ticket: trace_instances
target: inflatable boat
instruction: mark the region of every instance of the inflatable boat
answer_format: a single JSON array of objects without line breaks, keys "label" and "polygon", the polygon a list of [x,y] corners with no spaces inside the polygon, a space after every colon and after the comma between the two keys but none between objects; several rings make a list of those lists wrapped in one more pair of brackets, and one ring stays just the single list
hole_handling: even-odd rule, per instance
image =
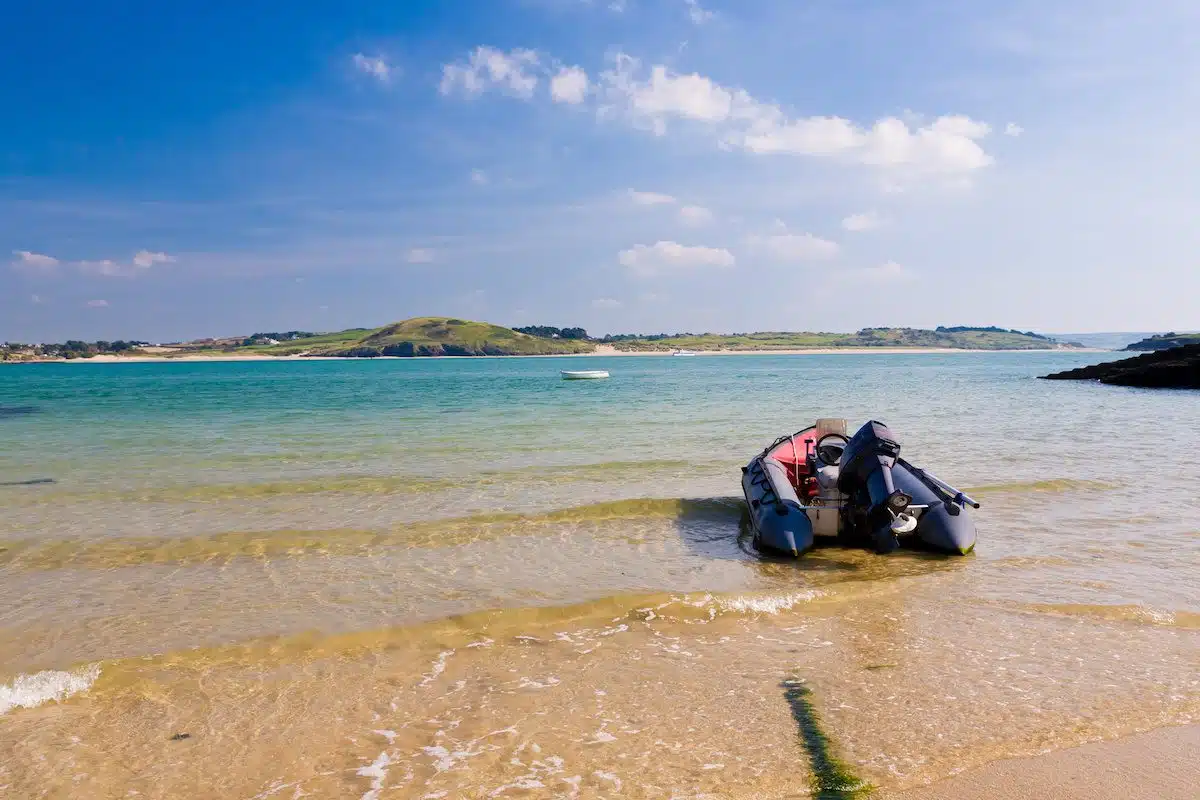
[{"label": "inflatable boat", "polygon": [[884,423],[868,421],[849,439],[845,419],[819,419],[814,426],[776,440],[743,468],[742,484],[757,548],[798,557],[823,538],[846,545],[872,547],[877,553],[888,553],[902,546],[956,554],[968,554],[975,547],[975,525],[968,509],[979,509],[979,502],[900,457],[900,444]]}]

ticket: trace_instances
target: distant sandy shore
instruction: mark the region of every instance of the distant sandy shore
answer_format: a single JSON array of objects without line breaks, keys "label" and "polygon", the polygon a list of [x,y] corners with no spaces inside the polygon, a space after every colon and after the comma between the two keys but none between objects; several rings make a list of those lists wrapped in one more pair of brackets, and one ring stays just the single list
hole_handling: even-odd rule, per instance
[{"label": "distant sandy shore", "polygon": [[[610,345],[598,345],[594,352],[544,355],[401,357],[380,356],[373,359],[351,359],[333,356],[308,356],[236,355],[134,356],[98,355],[84,359],[37,359],[29,361],[0,362],[0,364],[39,363],[144,363],[252,361],[387,360],[460,359],[564,358],[644,356],[671,356],[671,351],[621,351]],[[1115,352],[1099,349],[1085,348],[1032,350],[1028,349],[1010,350],[934,348],[847,347],[841,348],[781,349],[769,350],[730,349],[695,351],[697,357],[743,355],[819,355],[842,354],[945,354],[968,353],[1038,353],[1053,352],[1092,353]]]},{"label": "distant sandy shore", "polygon": [[1183,727],[1171,727],[1108,742],[1095,743],[1033,757],[995,762],[929,786],[896,793],[880,793],[887,800],[1026,800],[1030,798],[1054,798],[1058,800],[1195,800],[1200,782],[1200,724]]}]

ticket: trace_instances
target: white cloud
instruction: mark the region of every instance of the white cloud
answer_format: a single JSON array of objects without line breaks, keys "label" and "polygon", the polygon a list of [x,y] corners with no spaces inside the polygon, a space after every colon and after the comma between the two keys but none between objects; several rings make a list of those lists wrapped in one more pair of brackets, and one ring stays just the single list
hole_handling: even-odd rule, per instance
[{"label": "white cloud", "polygon": [[644,80],[639,60],[617,52],[611,69],[601,73],[601,114],[623,114],[636,126],[664,136],[671,120],[686,120],[710,126],[722,147],[758,154],[784,154],[833,157],[884,167],[906,167],[938,172],[967,172],[992,164],[992,159],[978,143],[990,133],[990,126],[961,115],[942,116],[925,125],[892,117],[882,118],[866,128],[840,117],[818,116],[791,119],[779,106],[757,100],[746,91],[723,86],[697,73],[678,75],[662,65],[654,65]]},{"label": "white cloud", "polygon": [[596,309],[614,309],[619,308],[623,305],[620,301],[607,297],[605,298],[598,298],[592,301],[591,306]]},{"label": "white cloud", "polygon": [[447,95],[459,89],[469,94],[477,94],[492,88],[523,99],[531,99],[540,79],[531,71],[540,65],[540,57],[535,51],[516,48],[507,53],[488,46],[479,46],[470,55],[467,61],[444,65],[440,91]]},{"label": "white cloud", "polygon": [[120,262],[109,259],[76,261],[71,264],[83,273],[109,277],[133,277],[157,265],[177,262],[177,258],[166,253],[141,250],[136,253],[129,262]]},{"label": "white cloud", "polygon": [[87,301],[86,306],[95,308],[106,307],[109,305],[107,300],[100,299],[96,299]]},{"label": "white cloud", "polygon": [[671,241],[659,241],[652,245],[637,245],[618,254],[618,261],[638,277],[650,277],[664,273],[677,272],[703,268],[729,268],[735,266],[735,258],[727,249],[702,246],[687,246]]},{"label": "white cloud", "polygon": [[864,213],[850,215],[844,218],[841,224],[843,229],[853,232],[859,232],[872,230],[881,226],[885,222],[876,211],[871,210]]},{"label": "white cloud", "polygon": [[603,112],[622,110],[637,123],[654,131],[655,135],[665,135],[667,128],[667,119],[675,117],[711,123],[725,122],[740,111],[745,98],[744,93],[735,93],[698,74],[678,75],[661,65],[653,66],[648,81],[639,81],[636,76],[640,66],[640,61],[619,52],[614,58],[614,68],[601,74],[607,106],[601,108]]},{"label": "white cloud", "polygon": [[1024,132],[1024,128],[1015,123],[1010,122],[1006,126],[1004,131],[1005,135],[1015,138],[1021,136]]},{"label": "white cloud", "polygon": [[589,79],[585,70],[576,66],[560,68],[556,75],[551,79],[550,88],[552,99],[556,102],[575,105],[584,102],[589,90]]},{"label": "white cloud", "polygon": [[683,224],[695,227],[699,227],[711,222],[713,218],[713,214],[709,209],[698,206],[690,205],[680,208],[678,215],[679,219]]},{"label": "white cloud", "polygon": [[761,117],[748,131],[737,131],[725,139],[727,143],[760,154],[778,153],[821,156],[844,156],[861,163],[886,167],[906,166],[937,172],[967,172],[987,166],[993,161],[977,142],[990,132],[990,126],[963,116],[944,116],[923,127],[910,128],[907,122],[893,117],[883,118],[864,130],[848,120],[836,117],[814,117],[788,121],[780,113]]},{"label": "white cloud", "polygon": [[50,256],[29,251],[21,250],[14,250],[12,255],[17,256],[12,265],[16,266],[38,270],[51,270],[60,264],[59,260]]},{"label": "white cloud", "polygon": [[838,255],[840,248],[836,242],[823,239],[808,233],[800,234],[781,233],[780,234],[764,236],[756,235],[748,237],[747,242],[752,249],[774,260],[789,262],[823,260],[832,259]]},{"label": "white cloud", "polygon": [[36,294],[32,294],[30,299],[31,303],[36,304],[41,304],[42,300],[40,296]]},{"label": "white cloud", "polygon": [[124,276],[133,274],[132,268],[127,268],[110,259],[105,259],[101,260],[86,260],[73,263],[74,265],[83,272],[111,277],[116,276]]},{"label": "white cloud", "polygon": [[147,269],[156,264],[173,263],[178,260],[174,257],[162,252],[153,252],[145,250],[141,250],[133,257],[133,264],[140,268]]},{"label": "white cloud", "polygon": [[352,58],[354,66],[360,71],[384,83],[390,82],[394,69],[383,56],[373,57],[367,56],[362,53],[355,53]]},{"label": "white cloud", "polygon": [[482,170],[478,169],[473,169],[470,175],[471,182],[477,185],[487,185],[489,181],[487,174]]},{"label": "white cloud", "polygon": [[676,198],[670,195],[653,192],[645,192],[631,189],[627,191],[632,202],[637,205],[654,205],[673,204],[677,202]]},{"label": "white cloud", "polygon": [[915,274],[895,261],[889,261],[879,266],[850,271],[844,274],[850,280],[856,280],[873,284],[890,284],[907,282],[916,278]]},{"label": "white cloud", "polygon": [[684,0],[688,8],[688,12],[689,18],[694,25],[701,25],[709,21],[715,16],[713,12],[703,9],[697,0]]},{"label": "white cloud", "polygon": [[411,264],[428,263],[433,263],[435,255],[433,250],[422,248],[413,248],[408,251],[407,256],[407,262]]}]

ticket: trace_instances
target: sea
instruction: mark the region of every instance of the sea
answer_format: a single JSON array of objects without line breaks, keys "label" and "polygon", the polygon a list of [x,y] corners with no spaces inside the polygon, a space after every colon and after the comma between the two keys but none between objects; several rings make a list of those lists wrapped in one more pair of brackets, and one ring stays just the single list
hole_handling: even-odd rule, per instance
[{"label": "sea", "polygon": [[[0,365],[0,796],[16,798],[714,798],[881,797],[995,761],[1200,720],[1200,393],[1038,380],[1037,376],[1116,357],[1097,352],[947,353]],[[885,421],[899,437],[906,458],[976,497],[978,545],[967,557],[823,547],[798,560],[763,557],[750,545],[739,468],[777,436],[803,429],[819,417]],[[607,368],[608,381],[561,381],[560,369]]]}]

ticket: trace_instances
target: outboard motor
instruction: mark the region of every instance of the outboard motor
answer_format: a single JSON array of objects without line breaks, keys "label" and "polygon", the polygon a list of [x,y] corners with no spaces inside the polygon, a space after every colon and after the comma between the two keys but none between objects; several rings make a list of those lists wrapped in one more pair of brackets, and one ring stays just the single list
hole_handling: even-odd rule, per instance
[{"label": "outboard motor", "polygon": [[912,532],[916,526],[916,520],[906,512],[913,498],[895,486],[892,472],[900,453],[900,445],[886,425],[877,421],[870,421],[861,427],[848,443],[841,458],[838,489],[853,497],[863,497],[862,507],[866,509],[865,520],[867,534],[879,553],[890,552],[900,545],[896,535]]}]

